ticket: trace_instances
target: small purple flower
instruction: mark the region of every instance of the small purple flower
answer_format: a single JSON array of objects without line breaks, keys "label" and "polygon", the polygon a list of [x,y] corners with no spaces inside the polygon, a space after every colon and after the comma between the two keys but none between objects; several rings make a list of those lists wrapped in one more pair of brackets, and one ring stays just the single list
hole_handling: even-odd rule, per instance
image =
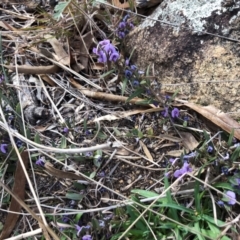
[{"label": "small purple flower", "polygon": [[118,28],[120,28],[124,29],[126,27],[126,23],[124,22],[120,22],[118,26]]},{"label": "small purple flower", "polygon": [[64,133],[68,133],[69,131],[70,130],[66,127],[64,127],[63,130]]},{"label": "small purple flower", "polygon": [[131,61],[127,58],[125,61],[125,65],[128,66],[130,62]]},{"label": "small purple flower", "polygon": [[230,205],[234,205],[236,202],[236,194],[235,193],[231,191],[227,191],[226,194],[229,198],[228,199],[228,204]]},{"label": "small purple flower", "polygon": [[126,14],[123,19],[123,20],[125,23],[130,16],[129,14]]},{"label": "small purple flower", "polygon": [[4,76],[2,75],[0,75],[0,85],[4,80]]},{"label": "small purple flower", "polygon": [[172,118],[178,118],[179,114],[179,109],[178,108],[174,108],[171,113]]},{"label": "small purple flower", "polygon": [[5,154],[7,153],[8,148],[8,144],[3,144],[5,143],[1,144],[0,145],[0,151]]},{"label": "small purple flower", "polygon": [[135,71],[137,69],[136,65],[132,65],[130,66],[131,70]]},{"label": "small purple flower", "polygon": [[100,50],[98,54],[99,58],[98,57],[98,62],[102,63],[106,63],[107,62],[107,58],[106,53],[101,50]]},{"label": "small purple flower", "polygon": [[139,86],[139,81],[135,79],[133,82],[133,86],[135,87]]},{"label": "small purple flower", "polygon": [[224,207],[224,202],[220,200],[217,202],[218,205],[222,207],[223,205]]},{"label": "small purple flower", "polygon": [[188,172],[191,172],[192,170],[187,162],[184,162],[183,167],[180,169],[175,171],[174,173],[174,177],[178,178],[179,177]]},{"label": "small purple flower", "polygon": [[114,52],[110,55],[109,60],[110,61],[116,62],[119,58],[119,53],[118,52]]},{"label": "small purple flower", "polygon": [[225,166],[224,165],[221,169],[221,170],[224,175],[228,175],[228,168]]},{"label": "small purple flower", "polygon": [[106,172],[102,171],[97,174],[99,178],[100,177],[105,177],[105,173]]},{"label": "small purple flower", "polygon": [[119,53],[114,46],[109,42],[111,41],[106,39],[104,40],[99,42],[97,48],[93,48],[93,53],[97,55],[98,57],[98,62],[105,63],[109,60],[109,61],[113,61],[116,62],[119,58],[120,57]]},{"label": "small purple flower", "polygon": [[176,159],[172,158],[170,158],[169,161],[172,165],[174,163]]},{"label": "small purple flower", "polygon": [[99,44],[101,46],[106,46],[112,43],[109,42],[111,41],[107,39],[100,41]]},{"label": "small purple flower", "polygon": [[86,152],[85,155],[86,157],[90,157],[94,155],[93,154],[92,152]]},{"label": "small purple flower", "polygon": [[130,22],[129,21],[128,25],[130,28],[134,28],[134,24]]},{"label": "small purple flower", "polygon": [[99,226],[101,227],[105,227],[105,222],[103,220],[99,220]]},{"label": "small purple flower", "polygon": [[209,153],[212,153],[213,151],[213,147],[209,145],[207,149],[208,154]]},{"label": "small purple flower", "polygon": [[121,40],[122,39],[125,37],[125,33],[121,31],[118,32],[118,36]]},{"label": "small purple flower", "polygon": [[162,110],[162,113],[163,117],[167,117],[168,115],[168,107],[165,107],[163,112]]},{"label": "small purple flower", "polygon": [[129,70],[125,70],[125,75],[128,79],[129,78],[132,76],[132,71]]},{"label": "small purple flower", "polygon": [[84,235],[82,238],[82,240],[92,240],[92,239],[91,235]]},{"label": "small purple flower", "polygon": [[36,165],[43,167],[45,163],[45,161],[43,157],[39,157],[37,161],[36,160]]},{"label": "small purple flower", "polygon": [[[78,237],[81,232],[83,228],[86,229],[90,229],[90,226],[89,225],[83,226],[75,225],[75,227],[77,231],[77,235]],[[90,234],[89,236],[91,237]],[[86,236],[86,235],[85,234],[85,236]]]}]

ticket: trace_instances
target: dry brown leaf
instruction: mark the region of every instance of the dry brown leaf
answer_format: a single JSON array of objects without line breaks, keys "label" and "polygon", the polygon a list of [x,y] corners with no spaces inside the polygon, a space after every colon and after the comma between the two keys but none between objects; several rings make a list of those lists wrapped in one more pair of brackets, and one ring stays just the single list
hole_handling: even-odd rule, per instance
[{"label": "dry brown leaf", "polygon": [[11,31],[16,31],[17,29],[13,27],[6,22],[4,21],[0,21],[0,27],[1,27],[8,31],[10,30]]},{"label": "dry brown leaf", "polygon": [[39,66],[21,65],[16,65],[18,66],[12,65],[2,65],[12,71],[16,71],[17,68],[18,73],[31,74],[49,74],[56,73],[59,69],[59,67],[55,65],[43,66]]},{"label": "dry brown leaf", "polygon": [[188,103],[184,103],[184,105],[194,110],[199,113],[203,116],[208,119],[215,124],[224,130],[229,133],[231,133],[234,128],[234,137],[240,140],[240,124],[236,121],[234,120],[225,113],[218,109],[213,106],[202,107],[202,106],[187,102]]},{"label": "dry brown leaf", "polygon": [[79,38],[80,52],[81,56],[80,61],[82,65],[83,65],[85,69],[88,69],[89,55],[89,49],[92,45],[94,36],[93,38],[93,36],[92,31],[91,31],[87,33],[81,38]]},{"label": "dry brown leaf", "polygon": [[199,144],[199,143],[191,133],[187,132],[180,132],[180,133],[182,137],[182,141],[183,145],[186,150],[193,151]]},{"label": "dry brown leaf", "polygon": [[164,109],[162,108],[151,108],[149,109],[139,109],[126,111],[122,112],[118,111],[114,112],[114,114],[110,114],[103,116],[97,118],[92,121],[95,122],[96,122],[105,120],[110,121],[119,119],[124,118],[137,114],[142,113],[146,113],[162,111]]},{"label": "dry brown leaf", "polygon": [[156,137],[156,138],[161,139],[168,140],[172,142],[178,142],[178,143],[182,142],[182,139],[180,138],[165,134],[161,134],[157,136]]},{"label": "dry brown leaf", "polygon": [[70,172],[67,172],[54,168],[52,164],[48,162],[46,162],[44,166],[46,171],[53,176],[58,178],[62,178],[78,180],[88,180],[83,177]]},{"label": "dry brown leaf", "polygon": [[153,158],[150,152],[145,144],[140,140],[139,142],[141,147],[142,147],[145,154],[149,160],[153,162]]},{"label": "dry brown leaf", "polygon": [[[19,217],[19,215],[14,213],[11,213],[11,211],[16,212],[20,212],[21,208],[21,205],[13,198],[12,197],[9,209],[10,212],[8,214],[4,225],[2,231],[0,238],[1,240],[4,239],[8,238],[13,230],[17,221]],[[26,178],[21,165],[19,161],[18,160],[15,175],[15,179],[12,191],[14,195],[18,197],[19,199],[24,200],[25,196],[25,192]],[[24,164],[26,168],[29,160],[28,155],[29,154],[25,151],[20,154],[24,163]]]},{"label": "dry brown leaf", "polygon": [[166,155],[173,157],[180,157],[183,153],[184,155],[184,151],[182,150],[173,150],[166,153]]},{"label": "dry brown leaf", "polygon": [[70,63],[70,58],[69,54],[65,51],[62,45],[54,36],[48,34],[43,37],[50,43],[54,50],[55,54],[53,54],[55,58],[56,61],[66,66],[67,64],[69,67]]}]

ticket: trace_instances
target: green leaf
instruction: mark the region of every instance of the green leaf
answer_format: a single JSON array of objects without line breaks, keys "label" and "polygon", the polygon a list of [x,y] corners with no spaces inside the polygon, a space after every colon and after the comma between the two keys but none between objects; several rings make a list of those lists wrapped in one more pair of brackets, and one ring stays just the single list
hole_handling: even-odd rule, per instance
[{"label": "green leaf", "polygon": [[[127,206],[127,212],[130,216],[131,219],[131,223],[135,221],[139,216],[139,212],[138,212],[131,206]],[[147,230],[146,225],[142,218],[140,218],[135,224],[136,228],[137,228],[143,232],[145,230]]]},{"label": "green leaf", "polygon": [[218,182],[220,183],[216,183],[212,186],[215,188],[220,188],[229,190],[233,191],[234,189],[231,184],[232,183],[224,182]]},{"label": "green leaf", "polygon": [[140,88],[136,89],[136,91],[132,94],[131,94],[127,100],[127,102],[128,102],[134,98],[137,97],[141,96],[141,94],[145,91],[144,88]]},{"label": "green leaf", "polygon": [[194,223],[194,228],[196,232],[196,236],[197,235],[199,240],[205,240],[205,239],[201,234],[200,225],[199,227],[199,222],[195,222],[197,223]]},{"label": "green leaf", "polygon": [[94,154],[94,165],[99,168],[101,165],[101,161],[100,161],[102,157],[102,150],[97,150]]},{"label": "green leaf", "polygon": [[138,194],[146,198],[156,197],[160,195],[156,193],[151,191],[144,190],[138,189],[133,189],[135,190],[131,190],[131,194],[132,193]]},{"label": "green leaf", "polygon": [[197,213],[200,213],[201,211],[200,195],[199,192],[200,194],[200,185],[199,181],[195,181],[194,193],[195,203]]},{"label": "green leaf", "polygon": [[121,94],[124,95],[124,91],[125,92],[128,81],[127,77],[126,79],[125,77],[122,84]]},{"label": "green leaf", "polygon": [[101,75],[100,74],[100,78],[104,78],[114,72],[116,70],[111,70]]},{"label": "green leaf", "polygon": [[229,147],[231,146],[233,141],[234,135],[234,129],[232,129],[231,134],[230,133],[229,138],[227,143]]},{"label": "green leaf", "polygon": [[40,144],[41,144],[41,142],[40,137],[38,133],[36,133],[36,135],[34,137],[34,142]]},{"label": "green leaf", "polygon": [[67,141],[65,136],[62,136],[60,147],[62,149],[66,149],[67,147]]},{"label": "green leaf", "polygon": [[55,6],[54,11],[53,18],[58,21],[63,13],[64,11],[71,2],[71,0],[70,0],[66,2],[60,2]]},{"label": "green leaf", "polygon": [[240,147],[237,147],[232,154],[230,158],[231,160],[232,161],[236,161],[240,154]]},{"label": "green leaf", "polygon": [[79,201],[83,199],[83,195],[82,194],[74,193],[66,193],[66,198],[73,200],[75,200]]},{"label": "green leaf", "polygon": [[[169,211],[169,216],[174,219],[174,220],[179,222],[179,220],[176,209],[174,208],[170,208]],[[166,193],[167,200],[169,204],[173,204],[174,202],[171,195],[170,188]],[[166,190],[169,186],[169,182],[167,177],[165,177],[164,180],[164,186]]]}]

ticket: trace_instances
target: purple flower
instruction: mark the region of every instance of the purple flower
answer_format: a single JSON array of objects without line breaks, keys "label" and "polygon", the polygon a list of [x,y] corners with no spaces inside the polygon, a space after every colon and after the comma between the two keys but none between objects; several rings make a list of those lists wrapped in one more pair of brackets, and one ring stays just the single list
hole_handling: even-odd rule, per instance
[{"label": "purple flower", "polygon": [[172,118],[177,118],[179,115],[179,109],[178,108],[174,108],[171,113]]},{"label": "purple flower", "polygon": [[[83,228],[85,229],[89,229],[91,227],[89,225],[83,226],[75,225],[75,227],[77,231],[77,235],[78,237]],[[89,236],[92,237],[90,235],[86,235],[84,236]],[[86,237],[86,239],[87,239],[87,238]]]},{"label": "purple flower", "polygon": [[226,194],[228,197],[228,204],[230,205],[234,205],[236,202],[236,194],[235,193],[231,191],[227,191]]},{"label": "purple flower", "polygon": [[68,133],[69,131],[70,130],[66,127],[64,127],[63,130],[64,133]]},{"label": "purple flower", "polygon": [[109,42],[111,41],[107,39],[100,41],[99,44],[101,46],[106,46],[112,43]]},{"label": "purple flower", "polygon": [[93,154],[92,152],[86,152],[85,155],[86,157],[90,157],[94,155]]},{"label": "purple flower", "polygon": [[101,227],[105,227],[105,222],[103,220],[99,220],[99,226]]},{"label": "purple flower", "polygon": [[167,117],[168,115],[168,107],[165,107],[163,112],[162,113],[163,117]]},{"label": "purple flower", "polygon": [[126,14],[123,19],[123,20],[125,23],[130,16],[129,14]]},{"label": "purple flower", "polygon": [[224,202],[220,200],[216,203],[220,206],[224,206]]},{"label": "purple flower", "polygon": [[118,28],[125,28],[126,27],[126,23],[124,22],[120,22],[118,26]]},{"label": "purple flower", "polygon": [[92,240],[92,239],[91,235],[84,235],[82,238],[82,240]]},{"label": "purple flower", "polygon": [[0,82],[1,84],[4,80],[4,76],[2,75],[0,75]]},{"label": "purple flower", "polygon": [[36,160],[36,165],[43,167],[45,163],[45,161],[43,157],[39,157],[37,161]]},{"label": "purple flower", "polygon": [[131,61],[127,58],[125,61],[125,65],[128,66],[130,62]]},{"label": "purple flower", "polygon": [[5,143],[1,144],[0,145],[0,151],[5,154],[6,154],[8,149],[6,148],[8,148],[8,144],[3,144]]},{"label": "purple flower", "polygon": [[110,61],[116,62],[119,58],[119,53],[115,51],[116,52],[114,52],[110,55],[109,60]]},{"label": "purple flower", "polygon": [[107,57],[105,53],[105,51],[104,53],[101,49],[98,54],[99,58],[98,57],[98,62],[102,63],[106,63],[107,61]]},{"label": "purple flower", "polygon": [[132,76],[132,72],[129,70],[125,70],[125,75],[128,79],[129,78]]},{"label": "purple flower", "polygon": [[129,24],[128,22],[128,26],[131,28],[134,28],[134,24],[130,22]]},{"label": "purple flower", "polygon": [[106,172],[102,171],[97,174],[99,178],[100,177],[105,177],[105,173]]},{"label": "purple flower", "polygon": [[139,87],[139,81],[135,79],[133,82],[133,86],[137,87],[138,85]]},{"label": "purple flower", "polygon": [[183,167],[180,169],[175,171],[174,173],[174,177],[178,178],[179,177],[188,172],[191,172],[192,170],[187,162],[184,162]]},{"label": "purple flower", "polygon": [[135,71],[137,69],[136,65],[132,65],[130,66],[131,70]]},{"label": "purple flower", "polygon": [[98,57],[98,62],[105,63],[109,60],[109,61],[113,61],[116,62],[119,58],[120,57],[119,53],[116,49],[110,42],[111,41],[106,39],[104,40],[99,42],[97,48],[93,48],[93,53],[97,55]]},{"label": "purple flower", "polygon": [[209,145],[207,149],[208,154],[209,153],[212,153],[213,151],[213,147]]},{"label": "purple flower", "polygon": [[125,37],[125,33],[121,31],[118,31],[118,36],[121,40],[122,39]]}]

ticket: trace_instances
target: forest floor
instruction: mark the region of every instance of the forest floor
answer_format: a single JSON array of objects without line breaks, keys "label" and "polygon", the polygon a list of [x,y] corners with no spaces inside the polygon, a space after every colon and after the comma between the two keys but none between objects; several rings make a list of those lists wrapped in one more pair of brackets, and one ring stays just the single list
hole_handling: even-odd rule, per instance
[{"label": "forest floor", "polygon": [[112,239],[220,239],[224,240],[237,239],[240,231],[239,216],[240,173],[239,168],[240,141],[239,123],[213,106],[202,106],[186,101],[183,95],[177,92],[163,92],[160,85],[150,71],[150,66],[140,70],[131,60],[133,52],[124,57],[124,37],[142,20],[128,11],[113,8],[97,1],[80,3],[76,0],[72,0],[52,6],[45,4],[16,3],[8,2],[0,4],[0,49],[1,53],[0,88],[1,105],[0,110],[0,190],[0,239]]}]

